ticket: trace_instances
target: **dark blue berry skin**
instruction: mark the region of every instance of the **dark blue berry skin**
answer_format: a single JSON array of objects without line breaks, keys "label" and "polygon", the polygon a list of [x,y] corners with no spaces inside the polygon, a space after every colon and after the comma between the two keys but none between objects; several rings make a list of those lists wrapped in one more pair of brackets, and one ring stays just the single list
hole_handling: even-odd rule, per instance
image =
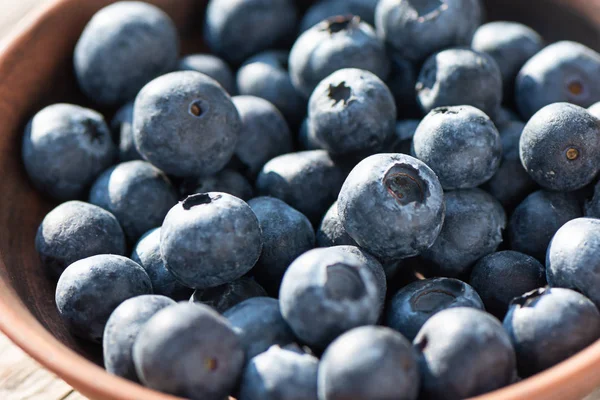
[{"label": "dark blue berry skin", "polygon": [[508,108],[502,105],[494,117],[493,121],[500,132],[505,129],[507,125],[513,122],[518,122],[523,123],[520,116],[512,109]]},{"label": "dark blue berry skin", "polygon": [[421,116],[421,111],[416,99],[416,93],[415,88],[417,81],[417,77],[418,67],[411,62],[401,57],[393,52],[389,53],[391,63],[391,70],[386,83],[393,95],[397,106],[397,113],[399,118],[416,118]]},{"label": "dark blue berry skin", "polygon": [[431,246],[442,228],[444,217],[444,197],[442,188],[435,174],[427,165],[412,157],[400,154],[376,154],[363,160],[352,170],[339,193],[338,206],[339,217],[348,234],[355,240],[357,244],[378,258],[388,260],[395,260],[416,255]]},{"label": "dark blue berry skin", "polygon": [[134,109],[134,139],[137,150],[150,162],[167,173],[176,176],[209,176],[221,170],[233,155],[241,128],[240,116],[230,97],[216,81],[206,75],[193,71],[181,71],[164,75],[150,82],[141,90],[136,99]]},{"label": "dark blue berry skin", "polygon": [[434,244],[420,255],[426,260],[435,263],[436,275],[441,276],[456,277],[468,272],[471,266],[480,258],[495,251],[502,241],[502,232],[506,226],[506,216],[502,205],[489,194],[479,189],[470,189],[452,191],[445,193],[446,214],[443,227]]},{"label": "dark blue berry skin", "polygon": [[505,99],[512,101],[516,77],[524,64],[545,46],[542,37],[535,31],[529,27],[520,23],[503,21],[493,21],[485,24],[479,27],[475,33],[471,42],[471,46],[474,50],[487,53],[494,59],[500,68],[504,90]]},{"label": "dark blue berry skin", "polygon": [[400,334],[386,327],[374,326],[364,326],[352,330],[337,338],[327,349],[322,357],[318,376],[319,400],[344,400],[348,399],[363,400],[385,400],[389,399],[408,400],[416,400],[419,394],[420,376],[416,353],[410,342]]},{"label": "dark blue berry skin", "polygon": [[600,73],[600,54],[593,50],[579,43],[568,41],[561,41],[548,46],[531,58],[522,68],[517,76],[515,88],[515,98],[519,112],[523,118],[527,120],[546,105],[559,102],[567,102],[587,108],[600,98],[600,83],[597,78]]},{"label": "dark blue berry skin", "polygon": [[519,143],[524,124],[518,121],[511,121],[503,125],[499,130],[503,153],[501,162],[499,168],[492,178],[485,183],[482,187],[498,200],[507,210],[511,210],[521,202],[528,195],[536,189],[537,185],[525,170],[522,165],[519,154]]},{"label": "dark blue berry skin", "polygon": [[300,32],[304,32],[320,22],[329,18],[341,15],[354,15],[360,17],[361,20],[374,27],[375,17],[375,10],[378,0],[323,0],[317,2],[308,9],[302,19],[300,25]]},{"label": "dark blue berry skin", "polygon": [[287,68],[289,52],[280,50],[270,50],[258,54],[245,61],[237,72],[236,80],[239,94],[255,96],[263,98],[274,104],[283,115],[291,126],[297,126],[302,120],[306,113],[306,100],[303,95],[299,93],[293,85]]},{"label": "dark blue berry skin", "polygon": [[139,332],[147,321],[160,310],[171,305],[177,304],[173,300],[167,297],[158,295],[141,295],[127,300],[122,303],[112,313],[108,321],[104,330],[103,341],[103,356],[105,369],[110,373],[131,380],[135,382],[139,382],[133,361],[132,352],[132,348],[135,340]]},{"label": "dark blue berry skin", "polygon": [[546,270],[549,286],[574,289],[588,297],[596,306],[600,306],[600,288],[598,274],[600,270],[600,220],[595,218],[577,218],[566,223],[556,232],[549,245],[546,258]]},{"label": "dark blue berry skin", "polygon": [[310,250],[299,257],[290,265],[283,278],[279,298],[282,315],[299,339],[310,346],[323,349],[340,334],[359,326],[376,324],[380,313],[380,298],[375,276],[365,260],[349,252],[334,248]]},{"label": "dark blue berry skin", "polygon": [[369,25],[361,21],[358,17],[350,15],[336,16],[321,22],[300,35],[291,49],[289,59],[289,72],[296,89],[308,98],[319,82],[337,70],[347,68],[355,68],[369,71],[376,75],[382,80],[386,79],[390,69],[390,63],[383,44],[376,36],[374,29]]},{"label": "dark blue berry skin", "polygon": [[246,277],[242,277],[233,281],[212,288],[195,290],[189,302],[203,303],[210,306],[221,314],[240,303],[248,299],[256,297],[267,297],[268,295],[264,288],[257,283],[253,278]]},{"label": "dark blue berry skin", "polygon": [[279,303],[277,299],[266,297],[254,297],[243,301],[228,310],[223,314],[229,321],[238,336],[245,351],[246,360],[249,360],[257,355],[266,351],[273,345],[279,345],[283,346],[294,342],[296,339],[293,332],[283,318],[281,314]]},{"label": "dark blue berry skin", "polygon": [[339,216],[338,209],[338,203],[336,200],[326,213],[323,218],[316,233],[316,243],[318,247],[327,247],[343,245],[357,246],[357,244],[346,231]]},{"label": "dark blue berry skin", "polygon": [[101,114],[89,109],[70,104],[61,103],[48,106],[36,113],[26,127],[22,144],[22,157],[25,168],[32,183],[41,192],[57,200],[64,201],[82,198],[96,177],[113,163],[117,152],[108,127]]},{"label": "dark blue berry skin", "polygon": [[293,138],[286,121],[283,116],[273,104],[263,98],[252,96],[234,96],[232,100],[239,113],[242,123],[239,137],[234,154],[236,161],[241,165],[237,168],[251,178],[254,179],[266,162],[279,155],[293,152]]},{"label": "dark blue berry skin", "polygon": [[177,192],[165,174],[148,162],[137,160],[119,164],[105,171],[92,186],[89,199],[90,203],[97,205],[111,212],[119,221],[127,237],[131,243],[135,243],[144,233],[153,228],[161,225],[163,220],[167,213],[177,202]]},{"label": "dark blue berry skin", "polygon": [[588,111],[595,117],[599,119],[600,119],[600,100],[599,102],[595,103],[588,108]]},{"label": "dark blue berry skin", "polygon": [[279,292],[280,283],[287,268],[298,256],[315,247],[315,235],[312,225],[306,216],[277,198],[269,197],[258,197],[249,201],[249,205],[259,221],[262,235],[263,249],[260,257],[252,271],[253,275],[262,286],[272,295],[276,297]]},{"label": "dark blue berry skin", "polygon": [[117,255],[104,254],[90,257],[77,261],[66,268],[59,280],[56,288],[55,299],[59,315],[64,323],[73,334],[81,338],[96,342],[101,343],[105,326],[112,312],[124,301],[132,297],[152,293],[152,287],[149,277],[142,267],[133,261],[125,257]]},{"label": "dark blue berry skin", "polygon": [[258,259],[262,248],[261,233],[259,223],[252,209],[242,200],[222,192],[210,192],[189,196],[171,209],[164,220],[160,236],[160,251],[166,267],[182,284],[195,289],[202,289],[218,286],[241,277],[251,269]]},{"label": "dark blue berry skin", "polygon": [[409,119],[397,121],[395,129],[395,136],[391,144],[388,148],[390,153],[400,153],[410,155],[412,146],[413,138],[418,126],[421,121],[416,119]]},{"label": "dark blue berry skin", "polygon": [[235,80],[233,72],[226,62],[214,55],[210,54],[190,54],[180,59],[177,69],[180,71],[194,71],[202,73],[214,79],[231,95],[235,94]]},{"label": "dark blue berry skin", "polygon": [[416,348],[420,350],[421,394],[423,399],[450,400],[458,400],[468,398],[489,392],[512,383],[516,366],[515,352],[511,344],[509,337],[498,320],[486,312],[472,308],[459,307],[444,310],[436,314],[426,322],[413,342]]},{"label": "dark blue berry skin", "polygon": [[423,65],[417,80],[417,99],[422,110],[426,113],[437,107],[448,106],[470,105],[479,109],[491,118],[495,118],[502,101],[502,80],[500,70],[496,62],[489,55],[464,48],[456,48],[441,51],[430,56]]},{"label": "dark blue berry skin", "polygon": [[160,253],[160,234],[161,228],[155,228],[144,234],[139,240],[135,246],[132,254],[131,259],[136,262],[145,269],[151,281],[154,294],[166,296],[178,301],[189,298],[193,290],[183,285],[166,269]]},{"label": "dark blue berry skin", "polygon": [[181,183],[179,188],[180,194],[185,197],[196,193],[219,192],[227,193],[246,201],[253,197],[253,186],[243,175],[236,171],[231,169],[225,169],[212,176],[196,178],[187,178]]},{"label": "dark blue berry skin", "polygon": [[375,25],[377,29],[378,36],[386,41],[389,46],[400,56],[415,62],[421,61],[433,53],[449,47],[469,45],[475,31],[482,21],[483,17],[482,5],[480,0],[409,1],[381,0],[377,6],[375,16]]},{"label": "dark blue berry skin", "polygon": [[532,290],[546,286],[546,274],[545,267],[534,258],[525,254],[510,250],[497,252],[483,257],[474,265],[469,282],[481,297],[487,311],[501,319],[505,316],[512,299]]},{"label": "dark blue berry skin", "polygon": [[119,106],[132,99],[145,84],[155,78],[171,71],[176,67],[179,50],[179,37],[173,21],[160,9],[147,3],[135,1],[125,1],[107,6],[96,13],[85,28],[74,50],[74,64],[76,76],[81,89],[91,100],[102,105]]},{"label": "dark blue berry skin", "polygon": [[503,324],[510,337],[516,352],[519,376],[525,378],[555,365],[580,351],[600,338],[600,314],[592,302],[583,295],[572,290],[559,288],[542,288],[528,293],[518,298],[514,299],[504,320]]},{"label": "dark blue berry skin", "polygon": [[272,346],[266,351],[251,359],[246,366],[241,379],[238,400],[318,400],[317,393],[317,379],[319,360],[314,356],[286,348],[287,347]]},{"label": "dark blue berry skin", "polygon": [[296,32],[297,14],[293,0],[251,0],[247,1],[229,0],[210,0],[207,4],[204,29],[204,38],[212,51],[231,63],[238,64],[249,57],[259,52],[272,48],[277,48],[290,42]]},{"label": "dark blue berry skin", "polygon": [[432,278],[413,282],[400,289],[391,299],[387,309],[385,324],[403,334],[407,339],[412,340],[416,337],[421,328],[434,314],[448,308],[459,307],[471,307],[483,310],[484,306],[480,297],[473,287],[457,279],[449,278]]},{"label": "dark blue berry skin", "polygon": [[584,213],[586,217],[600,218],[600,183],[596,182],[593,186],[593,195],[585,202],[584,207]]},{"label": "dark blue berry skin", "polygon": [[535,114],[527,123],[522,133],[519,144],[521,161],[525,169],[540,186],[554,191],[572,191],[583,187],[592,182],[600,169],[600,122],[585,109],[576,105],[567,103],[555,103],[544,107]]},{"label": "dark blue berry skin", "polygon": [[123,162],[135,160],[142,160],[143,158],[136,149],[133,136],[133,102],[128,102],[118,110],[111,121],[110,126],[113,133],[113,136],[118,144],[118,157],[120,162]]},{"label": "dark blue berry skin", "polygon": [[308,118],[305,118],[302,122],[299,129],[298,136],[298,140],[301,150],[314,150],[323,149],[323,147],[317,140],[314,134],[310,129],[308,122]]},{"label": "dark blue berry skin", "polygon": [[193,303],[179,303],[157,312],[146,324],[139,333],[133,347],[133,356],[138,376],[143,384],[153,389],[194,400],[221,400],[227,397],[235,387],[242,372],[245,361],[243,347],[228,321],[207,305]]},{"label": "dark blue berry skin", "polygon": [[261,196],[271,196],[282,200],[308,217],[313,224],[318,224],[328,208],[335,200],[347,174],[344,167],[332,160],[328,153],[323,150],[312,150],[286,154],[274,158],[265,164],[256,181],[256,189]]},{"label": "dark blue berry skin", "polygon": [[384,144],[391,140],[395,132],[396,108],[393,96],[385,84],[375,75],[368,71],[351,68],[338,70],[321,81],[316,87],[310,97],[308,109],[308,119],[309,129],[319,143],[332,154],[372,153],[382,148]]},{"label": "dark blue berry skin", "polygon": [[437,107],[426,115],[419,125],[413,137],[413,148],[415,156],[429,166],[437,175],[444,190],[474,188],[487,181],[498,171],[502,157],[502,145],[500,136],[494,124],[486,114],[472,106]]},{"label": "dark blue berry skin", "polygon": [[546,256],[546,252],[551,239],[559,228],[570,220],[583,216],[582,209],[576,196],[570,193],[562,193],[543,190],[539,190],[526,197],[516,208],[510,218],[508,225],[508,236],[510,249],[530,255],[543,262]]},{"label": "dark blue berry skin", "polygon": [[79,201],[69,201],[56,207],[45,216],[37,231],[35,242],[35,246],[43,265],[53,277],[58,277],[68,266],[76,261],[98,254],[111,254],[124,255],[126,250],[126,240],[122,229],[114,215],[99,207]]}]

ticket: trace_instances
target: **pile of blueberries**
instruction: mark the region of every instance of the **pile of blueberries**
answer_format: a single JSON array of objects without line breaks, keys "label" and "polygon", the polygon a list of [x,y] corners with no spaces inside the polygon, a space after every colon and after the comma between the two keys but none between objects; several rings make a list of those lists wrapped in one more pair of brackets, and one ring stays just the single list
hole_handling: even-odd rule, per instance
[{"label": "pile of blueberries", "polygon": [[178,34],[172,20],[160,9],[142,2],[118,2],[99,11],[87,24],[74,50],[74,70],[81,90],[99,109],[117,110],[109,125],[99,112],[71,104],[53,104],[38,111],[26,126],[22,149],[23,163],[34,186],[50,198],[63,202],[45,216],[34,241],[45,271],[57,278],[56,303],[60,316],[73,335],[103,345],[105,367],[109,372],[164,392],[195,399],[222,400],[231,394],[241,400],[460,399],[492,391],[547,369],[600,338],[600,184],[596,185],[600,164],[600,102],[600,62],[600,54],[579,43],[564,41],[546,45],[536,31],[516,22],[481,23],[485,13],[480,0],[322,0],[301,13],[301,0],[210,0],[204,17],[204,39],[214,54],[180,55]]}]

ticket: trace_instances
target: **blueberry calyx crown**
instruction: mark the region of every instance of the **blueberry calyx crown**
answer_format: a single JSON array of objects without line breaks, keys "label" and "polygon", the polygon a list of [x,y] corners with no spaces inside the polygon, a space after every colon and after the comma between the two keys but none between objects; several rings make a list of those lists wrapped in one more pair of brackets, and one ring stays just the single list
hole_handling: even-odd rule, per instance
[{"label": "blueberry calyx crown", "polygon": [[340,16],[335,16],[328,19],[324,22],[324,27],[320,30],[327,30],[331,34],[337,33],[344,30],[349,30],[359,25],[360,21],[360,17],[352,15],[338,15]]},{"label": "blueberry calyx crown", "polygon": [[345,107],[351,102],[352,91],[350,87],[346,86],[346,82],[342,81],[336,86],[330,83],[328,90],[328,96],[333,102],[332,106],[335,106],[338,102],[342,101]]},{"label": "blueberry calyx crown", "polygon": [[536,303],[538,298],[539,298],[545,294],[549,288],[548,287],[544,287],[533,290],[513,299],[510,304],[511,306],[528,307],[532,306]]},{"label": "blueberry calyx crown", "polygon": [[429,195],[428,186],[421,177],[418,170],[407,164],[396,164],[388,171],[383,179],[383,183],[389,193],[402,205],[406,205],[413,202],[422,203]]},{"label": "blueberry calyx crown", "polygon": [[448,5],[445,0],[421,0],[419,1],[410,1],[411,7],[417,12],[418,16],[418,22],[423,22],[426,20],[430,20],[434,19],[440,15],[444,11],[448,9]]},{"label": "blueberry calyx crown", "polygon": [[182,202],[182,205],[185,210],[190,210],[191,208],[199,205],[208,204],[215,200],[219,199],[222,196],[218,195],[212,197],[207,193],[198,193],[186,197]]},{"label": "blueberry calyx crown", "polygon": [[364,296],[366,292],[366,289],[363,281],[357,268],[353,266],[341,263],[326,266],[326,277],[325,290],[327,297],[333,300],[357,300]]}]

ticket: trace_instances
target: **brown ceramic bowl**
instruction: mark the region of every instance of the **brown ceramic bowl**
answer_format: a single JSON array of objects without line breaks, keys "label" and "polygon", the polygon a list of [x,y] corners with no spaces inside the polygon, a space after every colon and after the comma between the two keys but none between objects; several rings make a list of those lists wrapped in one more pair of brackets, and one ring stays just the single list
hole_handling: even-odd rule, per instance
[{"label": "brown ceramic bowl", "polygon": [[[76,87],[71,65],[72,51],[81,31],[94,12],[115,0],[54,0],[28,18],[0,47],[0,187],[3,195],[0,207],[0,329],[37,361],[58,375],[85,395],[95,399],[144,400],[166,400],[175,398],[145,388],[108,374],[98,364],[102,361],[99,349],[76,339],[63,326],[55,309],[54,298],[55,283],[43,273],[34,248],[34,236],[41,219],[54,205],[42,198],[30,185],[22,167],[20,156],[21,135],[27,119],[41,107],[57,101],[87,103]],[[600,0],[487,0],[488,18],[522,21],[536,29],[549,41],[564,39],[576,40],[598,49],[600,45]],[[530,399],[557,400],[579,399],[600,385],[600,341],[570,359],[541,374],[501,390],[479,397],[486,400]],[[206,2],[201,0],[153,0],[174,18],[181,32],[184,52],[202,50],[201,30],[203,10]]]}]

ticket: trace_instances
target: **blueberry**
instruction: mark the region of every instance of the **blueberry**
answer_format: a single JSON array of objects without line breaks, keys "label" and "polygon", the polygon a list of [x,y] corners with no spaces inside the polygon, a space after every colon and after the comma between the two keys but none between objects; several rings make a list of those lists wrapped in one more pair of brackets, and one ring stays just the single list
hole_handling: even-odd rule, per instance
[{"label": "blueberry", "polygon": [[509,220],[508,229],[509,247],[513,250],[530,255],[541,261],[545,260],[548,244],[558,229],[568,221],[583,216],[581,207],[573,194],[539,190],[529,195],[517,206]]},{"label": "blueberry", "polygon": [[176,304],[174,301],[167,297],[158,295],[141,295],[127,300],[122,303],[112,312],[104,330],[103,341],[103,352],[104,366],[108,372],[136,382],[139,382],[133,361],[132,354],[132,349],[135,339],[145,323],[155,314],[160,310],[168,306]]},{"label": "blueberry", "polygon": [[221,314],[240,303],[248,299],[256,297],[267,297],[267,292],[252,278],[246,277],[243,277],[216,287],[205,289],[199,289],[194,292],[189,302],[203,303],[210,306]]},{"label": "blueberry", "polygon": [[302,19],[300,25],[300,32],[304,32],[320,22],[329,18],[341,15],[354,15],[360,17],[360,19],[372,26],[374,25],[375,10],[378,0],[322,0],[317,2],[308,9]]},{"label": "blueberry", "polygon": [[501,72],[504,89],[505,98],[512,100],[515,82],[517,75],[524,64],[532,57],[544,47],[543,39],[538,33],[529,27],[518,22],[494,21],[485,24],[479,27],[475,33],[471,42],[471,46],[474,50],[487,53],[497,62]]},{"label": "blueberry", "polygon": [[414,118],[421,116],[421,111],[417,102],[415,88],[417,81],[417,66],[413,63],[392,52],[389,55],[391,62],[391,70],[386,82],[396,102],[398,116],[405,118]]},{"label": "blueberry", "polygon": [[444,50],[434,54],[427,59],[421,69],[416,85],[417,99],[422,110],[426,113],[437,107],[448,106],[468,105],[478,108],[491,118],[495,118],[502,100],[502,79],[498,65],[489,55],[464,48],[457,48]]},{"label": "blueberry", "polygon": [[409,0],[405,1],[391,0],[380,0],[377,6],[375,14],[375,24],[378,35],[382,38],[402,57],[415,62],[421,61],[436,51],[455,46],[469,45],[475,31],[482,21],[483,17],[483,7],[480,0]]},{"label": "blueberry", "polygon": [[56,207],[45,216],[37,231],[35,242],[35,246],[42,263],[51,275],[58,277],[68,266],[76,261],[98,254],[113,254],[124,255],[126,250],[126,242],[124,234],[118,221],[112,214],[97,206],[78,201],[69,201]]},{"label": "blueberry", "polygon": [[471,307],[483,310],[484,306],[480,297],[473,287],[457,279],[449,278],[432,278],[413,282],[402,288],[393,296],[388,306],[385,321],[387,326],[401,332],[408,340],[413,340],[423,325],[435,314],[447,308],[460,307]]},{"label": "blueberry", "polygon": [[593,50],[579,43],[568,41],[560,41],[546,47],[527,61],[520,71],[516,79],[515,96],[518,109],[523,118],[528,119],[544,106],[558,102],[566,102],[576,104],[583,107],[588,107],[600,98],[600,82],[597,78],[600,73],[600,54]]},{"label": "blueberry", "polygon": [[525,169],[536,182],[541,186],[551,190],[562,191],[570,191],[582,188],[592,181],[600,169],[600,122],[585,109],[576,105],[565,103],[555,103],[544,107],[535,114],[527,123],[522,133],[519,144],[521,161]]},{"label": "blueberry", "polygon": [[314,134],[310,128],[308,122],[308,118],[305,118],[302,122],[299,129],[298,135],[298,139],[300,146],[301,150],[314,150],[323,149],[323,146],[319,143]]},{"label": "blueberry", "polygon": [[395,128],[395,135],[389,148],[390,152],[395,153],[401,153],[409,155],[411,153],[411,149],[414,135],[421,120],[412,119],[403,120],[397,121]]},{"label": "blueberry", "polygon": [[174,276],[167,270],[160,254],[160,234],[161,228],[154,228],[143,235],[139,240],[135,246],[132,254],[131,259],[136,262],[145,269],[151,281],[154,294],[163,295],[179,301],[186,299],[192,294],[192,290],[178,282]]},{"label": "blueberry", "polygon": [[241,169],[251,178],[255,178],[265,163],[278,155],[293,152],[292,135],[286,121],[283,116],[272,103],[259,97],[251,96],[234,96],[232,100],[239,113],[242,122],[239,139],[236,146],[234,156],[241,165]]},{"label": "blueberry", "polygon": [[319,360],[310,354],[305,354],[277,346],[272,346],[266,351],[251,359],[246,366],[241,379],[239,400],[317,400],[317,379]]},{"label": "blueberry", "polygon": [[140,331],[133,347],[133,357],[139,379],[147,386],[163,392],[196,400],[220,400],[226,397],[234,388],[242,372],[244,361],[244,352],[239,340],[228,321],[211,308],[202,304],[180,303],[164,309],[155,314]]},{"label": "blueberry", "polygon": [[317,224],[329,207],[335,200],[346,176],[345,168],[331,159],[328,153],[323,150],[314,150],[287,154],[276,157],[265,164],[256,181],[256,187],[259,194],[265,196],[271,196],[282,200],[308,217],[313,224]]},{"label": "blueberry", "polygon": [[272,295],[277,296],[282,278],[286,270],[293,260],[303,253],[315,247],[315,235],[312,225],[306,216],[277,198],[267,197],[258,197],[248,201],[259,222],[262,234],[263,248],[261,255],[251,273]]},{"label": "blueberry", "polygon": [[108,6],[97,12],[86,26],[74,50],[74,64],[77,80],[83,92],[91,99],[100,104],[113,106],[122,104],[134,98],[139,90],[148,82],[156,77],[171,71],[175,68],[179,51],[179,41],[177,31],[173,21],[160,9],[144,2],[134,1],[122,1]]},{"label": "blueberry", "polygon": [[287,44],[293,37],[296,30],[297,12],[292,0],[210,0],[207,5],[204,29],[204,38],[211,50],[231,63],[236,64],[261,51]]},{"label": "blueberry", "polygon": [[400,154],[377,154],[362,160],[350,173],[339,194],[338,207],[339,216],[346,231],[358,244],[373,255],[382,259],[392,260],[409,257],[418,254],[432,245],[441,229],[444,218],[444,205],[442,188],[435,174],[427,165],[412,157]]},{"label": "blueberry", "polygon": [[491,178],[499,168],[502,155],[502,146],[500,136],[493,123],[485,113],[471,106],[457,106],[435,108],[421,121],[413,137],[413,148],[415,156],[425,163],[436,173],[444,190],[473,188],[478,186]]},{"label": "blueberry", "polygon": [[224,169],[212,176],[196,178],[188,178],[184,180],[180,186],[180,194],[186,196],[198,193],[217,192],[223,192],[234,196],[246,201],[253,197],[253,188],[249,181],[240,173],[231,169]]},{"label": "blueberry", "polygon": [[122,302],[132,297],[152,293],[151,281],[145,271],[138,264],[123,256],[103,254],[93,256],[79,260],[68,266],[60,277],[56,288],[55,299],[59,315],[66,326],[76,336],[95,342],[101,342],[105,325],[111,314]]},{"label": "blueberry", "polygon": [[289,52],[280,50],[272,50],[260,53],[245,61],[238,71],[236,79],[239,92],[242,95],[250,95],[264,98],[276,106],[279,111],[283,114],[290,125],[295,126],[301,122],[306,112],[306,101],[303,95],[298,92],[293,85],[288,72],[288,64]]},{"label": "blueberry", "polygon": [[194,71],[202,73],[212,78],[216,81],[231,95],[235,94],[235,79],[232,71],[225,61],[215,55],[209,54],[190,54],[180,59],[177,70],[182,71]]},{"label": "blueberry", "polygon": [[211,192],[189,196],[170,210],[163,223],[160,236],[160,251],[166,267],[182,284],[195,289],[202,289],[221,285],[240,277],[249,271],[257,261],[261,252],[262,244],[260,226],[255,214],[245,202],[233,196],[219,192]]},{"label": "blueberry", "polygon": [[588,111],[594,116],[599,119],[600,119],[600,101],[596,103],[595,103],[588,108]]},{"label": "blueberry", "polygon": [[586,199],[584,206],[584,213],[586,217],[600,218],[600,183],[596,182],[593,186],[593,194],[590,199]]},{"label": "blueberry", "polygon": [[150,162],[167,173],[178,176],[190,176],[211,175],[222,169],[233,155],[241,127],[240,117],[228,94],[216,81],[206,75],[193,71],[182,71],[164,75],[150,82],[141,90],[136,99],[134,109],[134,139],[137,150]]},{"label": "blueberry", "polygon": [[283,278],[279,299],[282,315],[297,337],[308,345],[323,349],[338,336],[346,331],[359,326],[375,324],[379,318],[380,308],[380,298],[375,276],[365,260],[349,252],[334,248],[310,250],[299,257],[290,265]]},{"label": "blueberry", "polygon": [[546,272],[544,266],[534,258],[525,254],[514,251],[501,251],[486,256],[480,259],[473,268],[469,282],[481,297],[487,311],[499,318],[504,318],[512,299],[532,290],[542,287],[546,285]]},{"label": "blueberry", "polygon": [[300,35],[291,49],[289,59],[289,72],[296,89],[308,98],[319,82],[337,70],[347,68],[356,68],[370,71],[384,81],[390,71],[390,63],[387,57],[383,43],[377,38],[374,29],[369,25],[360,21],[359,17],[349,15],[332,17],[319,23]]},{"label": "blueberry", "polygon": [[133,136],[133,102],[128,102],[117,111],[111,121],[110,126],[115,140],[119,145],[119,161],[123,162],[135,160],[142,160],[143,158],[136,149]]},{"label": "blueberry", "polygon": [[600,306],[600,287],[598,278],[600,269],[600,220],[595,218],[577,218],[566,223],[556,232],[549,245],[546,258],[546,270],[549,286],[574,289],[588,297],[596,306]]},{"label": "blueberry", "polygon": [[338,209],[338,203],[336,200],[324,216],[316,233],[316,243],[318,247],[327,247],[343,245],[357,246],[356,242],[350,236],[345,229],[341,220],[340,219]]},{"label": "blueberry", "polygon": [[266,297],[254,297],[243,301],[226,311],[224,315],[229,321],[238,336],[245,351],[246,360],[249,360],[255,356],[266,351],[273,345],[286,345],[294,342],[296,338],[281,314],[279,303],[277,299]]},{"label": "blueberry", "polygon": [[120,223],[128,239],[133,243],[139,239],[144,233],[155,227],[160,226],[167,213],[177,202],[177,195],[176,191],[167,177],[164,173],[147,162],[137,160],[119,164],[105,171],[92,186],[89,199],[90,203],[97,205],[113,213]]},{"label": "blueberry", "polygon": [[492,316],[479,309],[459,307],[444,310],[436,314],[428,320],[419,332],[413,343],[420,350],[421,393],[423,399],[456,400],[467,398],[489,392],[512,383],[516,366],[515,353],[509,337],[498,320]]},{"label": "blueberry", "polygon": [[445,195],[446,214],[441,232],[432,246],[421,254],[425,260],[435,263],[437,275],[455,277],[468,272],[471,266],[480,258],[495,251],[502,241],[502,232],[506,226],[506,215],[500,203],[487,193],[479,189],[448,191]]},{"label": "blueberry", "polygon": [[385,400],[389,399],[406,400],[416,400],[419,393],[420,377],[416,354],[409,341],[398,333],[386,327],[372,326],[364,326],[352,330],[339,337],[328,347],[323,356],[319,367],[318,378],[319,400]]},{"label": "blueberry", "polygon": [[522,165],[519,153],[519,143],[524,124],[518,121],[513,121],[505,123],[499,131],[503,151],[502,160],[499,168],[492,178],[483,185],[483,188],[491,194],[507,209],[512,209],[522,201],[528,195],[536,189],[537,185],[525,170]]},{"label": "blueberry", "polygon": [[35,187],[45,194],[57,200],[63,201],[81,198],[98,175],[112,164],[116,156],[116,149],[109,130],[101,114],[89,109],[69,104],[60,103],[48,106],[35,114],[26,127],[22,144],[22,157],[26,171]]},{"label": "blueberry", "polygon": [[368,71],[351,68],[339,70],[323,79],[316,87],[310,97],[308,109],[308,119],[309,129],[316,139],[325,149],[334,154],[343,154],[363,152],[375,152],[392,139],[395,131],[396,109],[393,97],[386,85],[375,75]]},{"label": "blueberry", "polygon": [[600,338],[600,314],[592,302],[584,296],[572,290],[557,288],[542,288],[528,293],[513,300],[508,313],[504,320],[504,328],[508,333],[516,351],[519,376],[524,378],[551,367],[583,349]]}]

